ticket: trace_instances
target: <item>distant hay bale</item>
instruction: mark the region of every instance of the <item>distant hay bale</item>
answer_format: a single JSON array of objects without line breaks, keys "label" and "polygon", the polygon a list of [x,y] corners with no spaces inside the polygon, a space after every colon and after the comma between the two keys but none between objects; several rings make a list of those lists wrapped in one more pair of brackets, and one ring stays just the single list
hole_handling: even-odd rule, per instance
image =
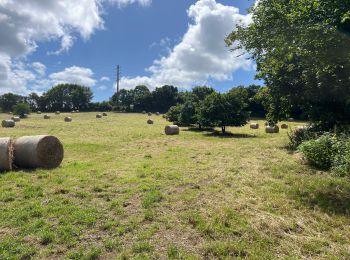
[{"label": "distant hay bale", "polygon": [[43,118],[46,119],[50,119],[50,116],[46,114],[45,114]]},{"label": "distant hay bale", "polygon": [[71,113],[76,113],[76,111],[74,110],[72,110]]},{"label": "distant hay bale", "polygon": [[2,127],[6,128],[10,128],[15,127],[15,121],[13,120],[3,120],[1,126],[2,124]]},{"label": "distant hay bale", "polygon": [[158,112],[156,112],[156,115],[159,116],[161,114]]},{"label": "distant hay bale", "polygon": [[146,114],[147,112],[146,111],[142,111],[142,114]]},{"label": "distant hay bale", "polygon": [[58,115],[60,114],[60,111],[56,111],[55,114]]},{"label": "distant hay bale", "polygon": [[152,116],[152,113],[150,112],[148,112],[148,116]]},{"label": "distant hay bale", "polygon": [[259,124],[257,123],[251,123],[250,126],[251,129],[259,129]]},{"label": "distant hay bale", "polygon": [[30,168],[55,168],[59,166],[63,160],[64,152],[63,146],[59,139],[53,136],[43,135],[37,136],[26,136],[18,138],[14,143],[14,164],[19,167]]},{"label": "distant hay bale", "polygon": [[102,118],[102,114],[96,114],[96,118]]},{"label": "distant hay bale", "polygon": [[71,122],[72,120],[72,118],[70,117],[65,117],[64,120],[66,122]]},{"label": "distant hay bale", "polygon": [[37,111],[37,114],[41,114],[42,112],[41,111]]},{"label": "distant hay bale", "polygon": [[107,116],[107,113],[105,112],[101,115],[106,116]]},{"label": "distant hay bale", "polygon": [[21,120],[22,119],[24,119],[28,118],[28,114],[22,114],[24,115],[20,115]]},{"label": "distant hay bale", "polygon": [[79,110],[75,110],[76,114],[77,113],[81,112]]},{"label": "distant hay bale", "polygon": [[290,118],[289,117],[288,122],[294,122],[295,121],[294,118]]},{"label": "distant hay bale", "polygon": [[266,126],[265,131],[267,133],[279,133],[279,128],[276,124],[276,126]]},{"label": "distant hay bale", "polygon": [[165,134],[168,135],[178,135],[180,132],[180,130],[179,126],[175,125],[167,125],[165,128]]},{"label": "distant hay bale", "polygon": [[166,118],[166,114],[164,114],[163,113],[162,118]]},{"label": "distant hay bale", "polygon": [[16,116],[12,117],[11,119],[16,122],[20,122],[20,117]]},{"label": "distant hay bale", "polygon": [[12,170],[13,160],[13,143],[11,139],[11,138],[6,137],[4,138],[0,138],[0,171],[7,171]]},{"label": "distant hay bale", "polygon": [[288,124],[284,124],[286,123],[282,124],[281,125],[281,129],[288,129],[289,125],[288,127]]},{"label": "distant hay bale", "polygon": [[148,119],[147,122],[147,124],[154,124],[154,121],[152,119]]},{"label": "distant hay bale", "polygon": [[13,113],[12,112],[8,112],[8,115],[12,115]]}]

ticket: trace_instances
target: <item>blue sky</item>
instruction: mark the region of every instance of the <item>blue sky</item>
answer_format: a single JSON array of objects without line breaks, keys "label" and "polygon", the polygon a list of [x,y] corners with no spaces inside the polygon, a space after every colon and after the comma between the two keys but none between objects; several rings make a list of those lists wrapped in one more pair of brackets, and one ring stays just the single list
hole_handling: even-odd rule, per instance
[{"label": "blue sky", "polygon": [[[80,3],[70,3],[76,1],[60,0],[60,5],[43,4],[38,0],[32,0],[30,5],[24,6],[25,16],[16,8],[18,1],[12,0],[10,4],[0,3],[0,35],[8,35],[8,41],[0,39],[0,93],[9,92],[25,94],[35,91],[41,94],[54,84],[65,82],[83,84],[91,87],[94,93],[94,101],[108,100],[114,92],[116,65],[120,63],[122,76],[121,87],[130,88],[138,84],[145,84],[152,88],[166,84],[172,84],[182,89],[189,89],[195,85],[204,84],[211,85],[221,92],[241,84],[260,83],[254,80],[254,64],[245,57],[238,58],[223,45],[224,35],[234,28],[236,24],[249,22],[246,9],[255,2],[244,0],[201,0],[197,1],[175,0],[85,0]],[[28,19],[28,13],[36,18]],[[15,23],[15,28],[8,26]]]}]

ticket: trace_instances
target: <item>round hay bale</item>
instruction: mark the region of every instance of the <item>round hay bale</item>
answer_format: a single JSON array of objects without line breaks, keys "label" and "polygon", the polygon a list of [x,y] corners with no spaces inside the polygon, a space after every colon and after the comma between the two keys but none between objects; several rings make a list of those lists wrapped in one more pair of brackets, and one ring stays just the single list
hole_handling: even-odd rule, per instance
[{"label": "round hay bale", "polygon": [[22,119],[24,119],[28,118],[28,114],[22,114],[24,115],[20,115],[21,120]]},{"label": "round hay bale", "polygon": [[102,118],[102,114],[98,114],[97,113],[96,118]]},{"label": "round hay bale", "polygon": [[42,112],[41,111],[37,111],[37,114],[41,114]]},{"label": "round hay bale", "polygon": [[78,113],[81,111],[77,110],[74,112]]},{"label": "round hay bale", "polygon": [[159,116],[161,114],[158,112],[156,112],[156,115]]},{"label": "round hay bale", "polygon": [[50,119],[50,116],[46,114],[45,114],[43,118],[46,119]]},{"label": "round hay bale", "polygon": [[70,117],[65,117],[64,120],[66,122],[71,122],[72,120],[72,118]]},{"label": "round hay bale", "polygon": [[3,120],[1,126],[2,124],[2,127],[6,128],[10,128],[15,127],[15,121],[13,120]]},{"label": "round hay bale", "polygon": [[152,116],[152,113],[150,112],[148,112],[148,116]]},{"label": "round hay bale", "polygon": [[20,117],[16,116],[12,117],[11,119],[16,122],[20,122]]},{"label": "round hay bale", "polygon": [[259,124],[257,123],[251,123],[250,126],[251,129],[259,129]]},{"label": "round hay bale", "polygon": [[107,116],[107,113],[103,112],[105,113],[102,113],[103,116]]},{"label": "round hay bale", "polygon": [[142,111],[142,114],[146,114],[147,112],[146,111]]},{"label": "round hay bale", "polygon": [[265,131],[267,133],[279,133],[279,128],[276,124],[276,126],[266,126]]},{"label": "round hay bale", "polygon": [[63,146],[59,139],[53,136],[43,135],[37,136],[26,136],[18,138],[14,143],[14,155],[15,157],[14,164],[19,167],[30,168],[47,168],[49,169],[58,167],[61,163],[63,159],[64,155],[64,151]]},{"label": "round hay bale", "polygon": [[281,129],[288,129],[289,125],[288,127],[288,124],[284,124],[286,123],[282,124],[281,125]]},{"label": "round hay bale", "polygon": [[73,110],[72,109],[71,113],[75,113],[77,111]]},{"label": "round hay bale", "polygon": [[148,119],[147,122],[147,124],[154,124],[154,121],[152,119]]},{"label": "round hay bale", "polygon": [[167,125],[165,128],[165,134],[168,135],[178,135],[180,132],[180,128],[176,125]]},{"label": "round hay bale", "polygon": [[7,171],[12,170],[13,160],[13,143],[11,139],[12,138],[5,137],[7,138],[0,138],[0,171]]},{"label": "round hay bale", "polygon": [[12,115],[14,113],[12,112],[8,112],[8,115]]},{"label": "round hay bale", "polygon": [[58,115],[60,114],[60,111],[56,111],[55,114]]},{"label": "round hay bale", "polygon": [[288,122],[294,122],[295,121],[294,118],[290,118],[289,117]]}]

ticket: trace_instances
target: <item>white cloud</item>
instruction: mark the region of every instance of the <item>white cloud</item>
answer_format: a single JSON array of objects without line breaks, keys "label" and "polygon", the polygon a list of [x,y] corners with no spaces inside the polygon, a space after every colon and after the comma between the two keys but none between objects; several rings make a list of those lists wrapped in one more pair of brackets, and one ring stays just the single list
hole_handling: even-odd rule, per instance
[{"label": "white cloud", "polygon": [[189,26],[187,31],[180,42],[171,50],[169,54],[153,62],[153,65],[146,70],[152,74],[148,77],[142,76],[131,78],[123,77],[121,81],[121,87],[129,89],[141,84],[145,84],[152,88],[166,84],[171,84],[180,87],[189,87],[206,82],[211,79],[220,80],[228,80],[232,78],[232,73],[239,69],[252,69],[252,63],[246,56],[236,52],[230,52],[224,42],[224,38],[233,30],[236,25],[250,23],[251,19],[250,15],[241,15],[238,8],[231,6],[226,6],[218,3],[214,0],[199,0],[188,9],[188,16],[193,20]]},{"label": "white cloud", "polygon": [[46,72],[46,66],[43,64],[39,62],[36,62],[32,63],[32,65],[33,69],[37,72],[39,76],[44,76]]},{"label": "white cloud", "polygon": [[95,85],[97,80],[93,79],[93,74],[92,69],[74,66],[73,67],[65,68],[63,71],[55,73],[50,74],[49,77],[51,84],[54,85],[65,83],[77,84],[86,86],[91,87]]},{"label": "white cloud", "polygon": [[110,81],[110,78],[105,76],[103,77],[101,77],[100,81],[103,82],[104,81],[108,81],[106,82]]}]

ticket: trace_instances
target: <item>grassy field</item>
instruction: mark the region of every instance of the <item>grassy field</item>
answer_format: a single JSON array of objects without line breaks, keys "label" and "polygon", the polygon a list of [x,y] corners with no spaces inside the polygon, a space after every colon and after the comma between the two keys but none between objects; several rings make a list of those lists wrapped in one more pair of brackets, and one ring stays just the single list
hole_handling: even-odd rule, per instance
[{"label": "grassy field", "polygon": [[[350,259],[350,181],[317,171],[301,164],[297,156],[288,153],[284,147],[288,141],[286,129],[277,134],[265,134],[263,129],[253,131],[247,126],[240,128],[228,128],[232,135],[223,136],[210,132],[190,131],[183,127],[179,136],[165,136],[163,132],[167,123],[162,117],[152,116],[155,121],[154,125],[146,125],[147,116],[139,114],[119,114],[109,113],[107,117],[96,119],[94,113],[72,114],[73,123],[62,122],[65,114],[55,115],[49,120],[42,119],[42,115],[32,114],[28,119],[20,121],[14,129],[0,128],[0,137],[45,134],[55,135],[64,143],[65,157],[61,167],[53,170],[17,171],[0,174],[0,259],[131,259],[227,259],[238,258],[261,259],[290,258],[329,259]],[[0,120],[9,116],[1,113]]]}]

